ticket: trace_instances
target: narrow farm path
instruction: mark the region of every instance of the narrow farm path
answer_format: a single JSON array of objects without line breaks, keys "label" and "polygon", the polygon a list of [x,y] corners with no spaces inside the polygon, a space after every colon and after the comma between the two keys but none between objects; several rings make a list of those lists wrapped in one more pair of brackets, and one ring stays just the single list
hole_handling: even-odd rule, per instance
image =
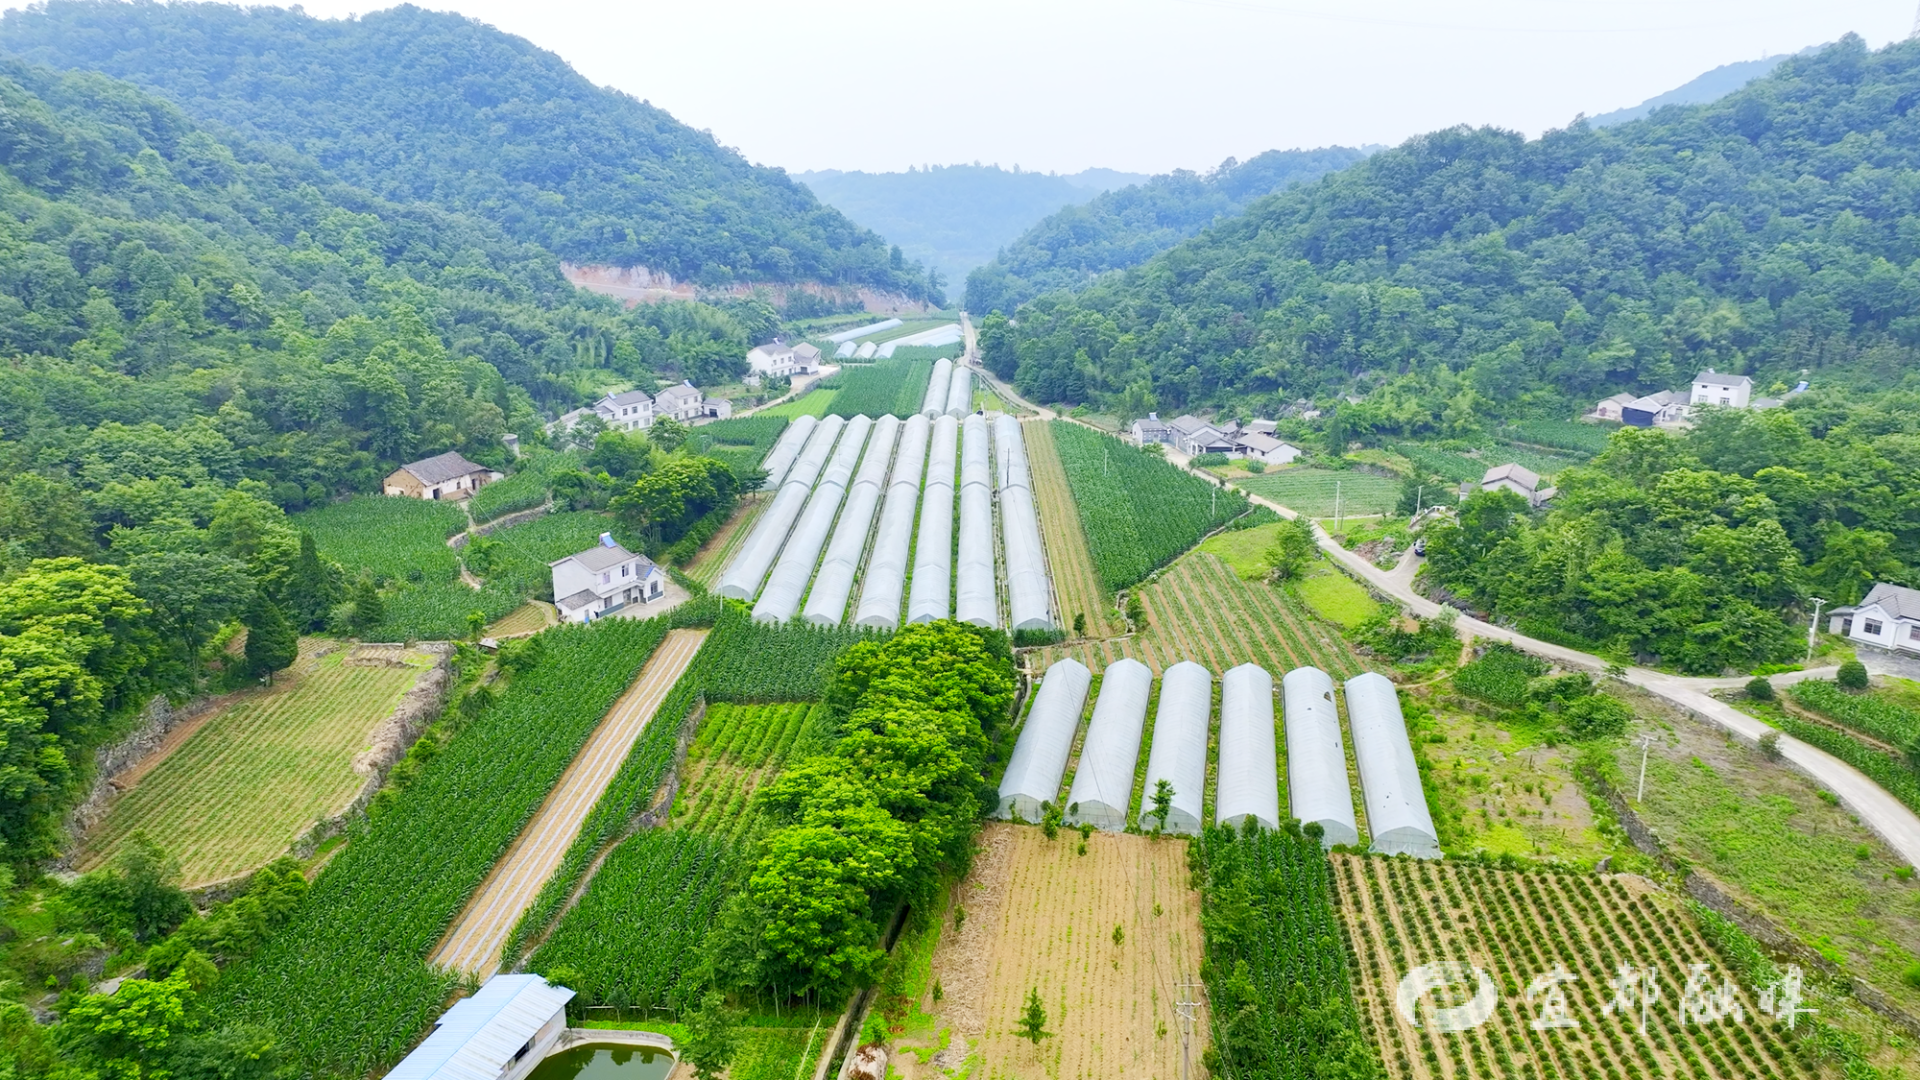
[{"label": "narrow farm path", "polygon": [[506,938],[575,839],[583,822],[663,700],[696,655],[707,634],[705,630],[671,630],[630,687],[608,713],[523,832],[483,884],[431,958],[436,965],[484,979],[497,972]]}]

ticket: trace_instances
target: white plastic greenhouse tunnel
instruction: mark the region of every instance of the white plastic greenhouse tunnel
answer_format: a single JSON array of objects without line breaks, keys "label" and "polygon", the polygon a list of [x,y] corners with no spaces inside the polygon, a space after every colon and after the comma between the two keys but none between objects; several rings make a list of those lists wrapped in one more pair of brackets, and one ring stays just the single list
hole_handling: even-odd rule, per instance
[{"label": "white plastic greenhouse tunnel", "polygon": [[972,372],[963,365],[953,367],[945,407],[945,414],[957,418],[964,417],[972,413]]},{"label": "white plastic greenhouse tunnel", "polygon": [[847,421],[835,450],[821,474],[795,528],[782,549],[752,613],[755,621],[783,623],[791,619],[799,608],[834,523],[873,424],[872,419],[859,414]]},{"label": "white plastic greenhouse tunnel", "polygon": [[853,341],[846,341],[839,344],[834,353],[835,359],[848,359],[853,357],[858,347]]},{"label": "white plastic greenhouse tunnel", "polygon": [[1216,824],[1235,828],[1250,817],[1266,829],[1278,828],[1280,818],[1272,675],[1251,662],[1234,668],[1223,674],[1216,803]]},{"label": "white plastic greenhouse tunnel", "polygon": [[829,417],[817,423],[777,493],[722,576],[717,595],[749,602],[755,597],[806,503],[813,486],[846,422],[841,417]]},{"label": "white plastic greenhouse tunnel", "polygon": [[1209,670],[1195,662],[1183,661],[1165,669],[1162,675],[1159,701],[1138,819],[1142,828],[1153,828],[1161,823],[1150,816],[1159,781],[1168,780],[1172,789],[1171,809],[1163,826],[1168,833],[1191,835],[1201,832],[1210,717],[1212,710],[1212,679]]},{"label": "white plastic greenhouse tunnel", "polygon": [[1344,688],[1374,853],[1406,854],[1421,858],[1439,858],[1443,856],[1425,796],[1396,690],[1391,681],[1376,672],[1367,672],[1348,680]]},{"label": "white plastic greenhouse tunnel", "polygon": [[943,358],[935,362],[928,386],[922,402],[921,413],[931,419],[944,413],[953,367],[952,361]]},{"label": "white plastic greenhouse tunnel", "polygon": [[1301,667],[1287,673],[1282,680],[1291,815],[1303,824],[1316,822],[1323,828],[1322,847],[1357,844],[1359,839],[1333,681],[1327,673],[1315,667]]},{"label": "white plastic greenhouse tunnel", "polygon": [[861,593],[854,620],[859,626],[890,630],[899,628],[914,522],[921,491],[921,482],[929,441],[930,423],[924,415],[916,414],[901,422],[899,442],[874,538],[873,551],[861,580]]},{"label": "white plastic greenhouse tunnel", "polygon": [[999,614],[992,525],[992,472],[987,423],[983,416],[967,416],[962,428],[959,542],[955,578],[955,619],[982,627],[995,628],[999,626]]},{"label": "white plastic greenhouse tunnel", "polygon": [[994,446],[1000,501],[1003,557],[1008,594],[1009,628],[1014,631],[1051,629],[1054,624],[1051,614],[1051,592],[1033,497],[1021,426],[1015,418],[1002,414],[994,422]]},{"label": "white plastic greenhouse tunnel", "polygon": [[806,601],[803,616],[814,625],[831,626],[843,622],[874,517],[887,482],[889,470],[902,422],[891,414],[874,421],[868,445]]},{"label": "white plastic greenhouse tunnel", "polygon": [[1138,661],[1124,657],[1106,668],[1070,791],[1066,819],[1071,824],[1087,823],[1104,831],[1124,831],[1132,799],[1134,778],[1152,684],[1152,670]]},{"label": "white plastic greenhouse tunnel", "polygon": [[889,318],[878,322],[864,325],[830,335],[826,340],[837,343],[850,342],[862,337],[904,325],[902,320],[897,318]]},{"label": "white plastic greenhouse tunnel", "polygon": [[864,360],[871,359],[875,357],[879,347],[875,342],[865,342],[860,345],[855,353],[854,358],[860,360]]},{"label": "white plastic greenhouse tunnel", "polygon": [[784,430],[763,462],[761,467],[768,474],[761,490],[777,491],[818,422],[818,418],[811,416],[801,416],[792,421]]},{"label": "white plastic greenhouse tunnel", "polygon": [[951,614],[953,525],[958,423],[954,418],[943,416],[933,421],[931,439],[909,593],[907,619],[908,623],[921,623],[947,619]]},{"label": "white plastic greenhouse tunnel", "polygon": [[1050,803],[1056,798],[1091,683],[1091,673],[1083,664],[1070,658],[1057,661],[1046,671],[1017,741],[999,789],[997,816],[1038,822],[1044,814],[1043,803]]}]

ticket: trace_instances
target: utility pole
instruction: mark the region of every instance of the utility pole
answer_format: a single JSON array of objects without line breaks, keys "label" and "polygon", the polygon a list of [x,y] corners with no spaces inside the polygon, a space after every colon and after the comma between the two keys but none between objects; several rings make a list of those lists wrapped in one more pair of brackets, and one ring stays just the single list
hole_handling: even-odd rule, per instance
[{"label": "utility pole", "polygon": [[1827,601],[1818,597],[1811,597],[1815,604],[1813,615],[1808,629],[1806,662],[1811,663],[1816,643],[1817,631],[1820,609]]},{"label": "utility pole", "polygon": [[1636,798],[1636,803],[1644,803],[1644,792],[1648,755],[1653,737],[1652,733],[1646,733],[1638,741],[1643,751],[1643,757],[1639,772],[1638,788]]},{"label": "utility pole", "polygon": [[1341,527],[1342,515],[1342,482],[1336,479],[1335,531],[1336,535],[1342,531]]},{"label": "utility pole", "polygon": [[1182,1045],[1182,1065],[1181,1080],[1188,1080],[1190,1073],[1190,1032],[1196,1020],[1198,1002],[1190,999],[1185,993],[1201,985],[1189,980],[1178,984],[1177,988],[1183,992],[1182,999],[1175,1003],[1181,1023]]},{"label": "utility pole", "polygon": [[1423,509],[1424,484],[1421,484],[1417,489],[1416,512],[1414,516],[1416,521]]}]

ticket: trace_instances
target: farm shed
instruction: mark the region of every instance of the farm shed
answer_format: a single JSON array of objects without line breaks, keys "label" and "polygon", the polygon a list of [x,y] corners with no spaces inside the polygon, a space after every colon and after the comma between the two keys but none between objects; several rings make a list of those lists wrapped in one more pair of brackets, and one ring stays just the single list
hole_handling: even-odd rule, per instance
[{"label": "farm shed", "polygon": [[1215,823],[1233,828],[1251,816],[1264,828],[1277,828],[1280,821],[1272,675],[1251,662],[1234,668],[1223,674]]},{"label": "farm shed", "polygon": [[518,1080],[532,1072],[566,1030],[565,1006],[576,994],[564,986],[549,986],[545,978],[532,973],[493,976],[472,996],[456,1002],[441,1016],[428,1036],[386,1075],[393,1080]]},{"label": "farm shed", "polygon": [[841,417],[828,417],[817,423],[774,498],[722,576],[717,593],[723,597],[747,601],[755,597],[805,505],[814,484],[845,424]]},{"label": "farm shed", "polygon": [[972,412],[972,372],[964,366],[956,366],[952,374],[945,406],[945,414],[957,418],[964,417]]},{"label": "farm shed", "polygon": [[1003,414],[995,420],[995,447],[998,467],[1002,544],[1009,605],[1009,628],[1014,631],[1052,629],[1053,621],[1050,616],[1051,592],[1046,570],[1043,544],[1037,521],[1021,427],[1013,417]]},{"label": "farm shed", "polygon": [[1407,854],[1422,858],[1440,858],[1442,854],[1426,800],[1395,687],[1381,674],[1367,671],[1347,681],[1344,688],[1372,840],[1371,851],[1384,854]]},{"label": "farm shed", "polygon": [[808,415],[804,415],[795,419],[787,425],[762,463],[762,467],[768,474],[761,490],[777,491],[783,482],[786,475],[818,423],[818,418]]},{"label": "farm shed", "polygon": [[999,789],[998,817],[1038,821],[1044,815],[1042,804],[1051,802],[1056,798],[1091,681],[1091,672],[1081,663],[1072,659],[1062,659],[1048,667],[1017,741]]},{"label": "farm shed", "polygon": [[1359,842],[1333,680],[1326,672],[1314,667],[1301,667],[1287,673],[1282,679],[1291,816],[1304,823],[1317,822],[1323,828],[1322,847]]},{"label": "farm shed", "polygon": [[906,574],[929,439],[929,420],[917,413],[901,423],[899,445],[887,486],[871,555],[863,577],[860,599],[854,619],[859,626],[894,630],[899,627]]},{"label": "farm shed", "polygon": [[757,621],[783,623],[791,619],[798,610],[842,503],[850,480],[872,427],[872,419],[860,414],[847,421],[835,450],[826,465],[789,540],[785,544],[752,614]]},{"label": "farm shed", "polygon": [[971,415],[964,420],[962,446],[958,559],[956,569],[954,618],[981,627],[998,628],[999,616],[992,523],[991,457],[988,442],[989,426],[983,416]]},{"label": "farm shed", "polygon": [[1085,822],[1105,831],[1124,831],[1132,797],[1135,772],[1152,684],[1152,671],[1138,661],[1126,657],[1106,668],[1068,799],[1068,822],[1075,825]]},{"label": "farm shed", "polygon": [[1173,790],[1172,809],[1164,824],[1167,832],[1191,835],[1200,833],[1212,702],[1212,683],[1210,671],[1195,662],[1183,661],[1163,671],[1156,721],[1142,796],[1141,824],[1149,827],[1147,816],[1160,779],[1170,781]]},{"label": "farm shed", "polygon": [[956,467],[958,423],[953,417],[940,416],[933,424],[906,619],[911,624],[947,619],[951,613],[953,508]]},{"label": "farm shed", "polygon": [[843,620],[875,511],[883,494],[901,423],[898,418],[887,414],[874,422],[868,445],[808,597],[803,615],[815,625],[839,625]]},{"label": "farm shed", "polygon": [[930,419],[940,416],[944,413],[953,367],[951,360],[943,358],[935,362],[920,411]]}]

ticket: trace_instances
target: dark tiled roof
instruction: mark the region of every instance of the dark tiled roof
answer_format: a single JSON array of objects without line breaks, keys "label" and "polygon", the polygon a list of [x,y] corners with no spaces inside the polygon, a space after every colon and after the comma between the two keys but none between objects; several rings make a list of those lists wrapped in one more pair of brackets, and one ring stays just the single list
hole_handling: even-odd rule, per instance
[{"label": "dark tiled roof", "polygon": [[404,465],[400,468],[423,484],[431,486],[461,477],[489,471],[486,467],[472,462],[457,452],[446,453]]}]

